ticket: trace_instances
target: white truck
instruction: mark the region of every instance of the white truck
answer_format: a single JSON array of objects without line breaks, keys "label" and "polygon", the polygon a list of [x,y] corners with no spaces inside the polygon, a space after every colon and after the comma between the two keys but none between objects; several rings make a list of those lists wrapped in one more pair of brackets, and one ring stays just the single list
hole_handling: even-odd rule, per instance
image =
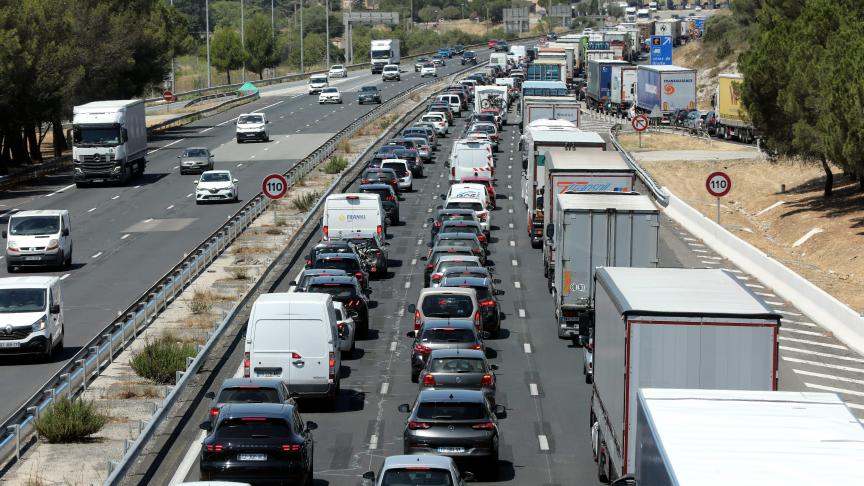
[{"label": "white truck", "polygon": [[635,445],[635,478],[638,486],[690,486],[711,484],[728,485],[800,486],[822,484],[864,484],[864,469],[850,466],[859,463],[864,454],[864,429],[845,403],[834,393],[643,388],[638,392],[637,415],[638,434]]},{"label": "white truck", "polygon": [[[780,315],[770,309],[730,272],[718,269],[651,268],[598,268],[595,273],[593,344],[593,381],[590,414],[593,450],[598,464],[598,476],[601,481],[609,481],[633,473],[638,440],[642,435],[637,422],[637,391],[641,388],[695,388],[700,389],[774,391],[777,386],[777,358]],[[750,482],[714,482],[710,484],[754,484]]]},{"label": "white truck", "polygon": [[146,165],[147,135],[144,100],[109,100],[93,102],[73,107],[73,180],[78,188],[94,181],[127,183],[132,177],[144,174]]},{"label": "white truck", "polygon": [[401,59],[400,44],[399,39],[382,39],[378,40],[371,40],[370,53],[371,70],[372,74],[381,74],[384,66],[390,64],[400,64]]},{"label": "white truck", "polygon": [[636,99],[637,70],[635,66],[629,65],[618,65],[616,64],[611,66],[611,82],[609,100],[609,108],[611,112],[621,116],[627,113],[631,106],[635,103]]},{"label": "white truck", "polygon": [[507,53],[491,53],[489,57],[489,66],[496,66],[506,73],[509,71]]},{"label": "white truck", "polygon": [[580,105],[573,97],[535,96],[526,96],[522,101],[522,118],[520,122],[525,126],[530,125],[533,121],[542,119],[553,120],[566,120],[572,122],[578,129],[580,122],[579,118],[580,110]]}]

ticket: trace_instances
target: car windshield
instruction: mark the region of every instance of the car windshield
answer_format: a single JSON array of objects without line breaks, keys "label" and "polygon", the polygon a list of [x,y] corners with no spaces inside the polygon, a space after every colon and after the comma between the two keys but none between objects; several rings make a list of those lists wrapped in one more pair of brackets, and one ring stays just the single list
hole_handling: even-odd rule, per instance
[{"label": "car windshield", "polygon": [[387,172],[383,171],[368,171],[364,174],[363,178],[370,179],[390,179],[392,175]]},{"label": "car windshield", "polygon": [[434,372],[457,373],[482,373],[486,371],[484,363],[482,359],[466,358],[457,358],[449,357],[447,358],[441,358],[431,359],[427,366],[427,370]]},{"label": "car windshield", "polygon": [[324,88],[322,91],[322,93],[337,93],[339,89],[331,87],[329,88]]},{"label": "car windshield", "polygon": [[465,52],[463,55],[464,58],[472,58],[476,56],[476,54],[472,52]]},{"label": "car windshield", "polygon": [[263,116],[257,115],[246,115],[238,117],[238,124],[259,124],[264,122]]},{"label": "car windshield", "polygon": [[186,149],[183,154],[184,157],[207,157],[208,153],[207,149],[201,148],[193,148],[189,149]]},{"label": "car windshield", "polygon": [[386,71],[397,71],[400,69],[396,66],[385,66],[384,69]]},{"label": "car windshield", "polygon": [[425,317],[460,318],[471,317],[474,310],[474,306],[471,297],[467,295],[445,294],[433,294],[425,297],[421,305],[422,311]]},{"label": "car windshield", "polygon": [[363,92],[370,93],[374,93],[378,91],[379,90],[375,87],[369,86],[365,86],[361,88],[362,93]]},{"label": "car windshield", "polygon": [[333,65],[331,68],[331,70],[341,70],[345,68],[341,65]]},{"label": "car windshield", "polygon": [[252,438],[289,437],[293,436],[292,430],[285,420],[276,418],[250,417],[246,418],[233,418],[224,420],[218,425],[214,435],[219,438],[229,438],[244,439]]},{"label": "car windshield", "polygon": [[442,116],[436,116],[432,115],[434,116],[424,116],[420,119],[425,122],[438,122],[442,120]]},{"label": "car windshield", "polygon": [[468,209],[476,211],[483,211],[483,205],[479,202],[449,202],[446,207],[448,209]]},{"label": "car windshield", "polygon": [[426,343],[472,343],[476,341],[475,335],[472,330],[463,328],[436,328],[424,329],[421,336],[420,341]]},{"label": "car windshield", "polygon": [[421,419],[439,419],[462,420],[481,420],[487,418],[484,409],[483,404],[478,402],[421,402],[418,407],[416,416]]},{"label": "car windshield", "polygon": [[200,179],[201,182],[228,182],[231,180],[229,173],[203,173]]},{"label": "car windshield", "polygon": [[407,175],[408,171],[405,162],[385,162],[382,164],[384,168],[388,168],[394,170],[399,177],[403,177]]},{"label": "car windshield", "polygon": [[27,216],[26,217],[10,218],[10,235],[21,236],[50,235],[59,233],[60,223],[60,216]]},{"label": "car windshield", "polygon": [[385,471],[381,480],[381,486],[454,486],[450,472],[444,469],[432,469],[424,466],[401,469],[389,469]]},{"label": "car windshield", "polygon": [[278,391],[274,388],[270,388],[254,386],[241,386],[239,387],[225,388],[220,393],[217,399],[217,403],[279,403],[280,399]]},{"label": "car windshield", "polygon": [[310,78],[310,83],[318,84],[327,82],[327,77],[320,76],[320,77],[317,76],[315,77]]},{"label": "car windshield", "polygon": [[345,258],[333,258],[329,259],[322,259],[317,261],[314,268],[325,268],[340,269],[352,274],[361,271],[356,260]]},{"label": "car windshield", "polygon": [[427,63],[422,66],[423,68],[427,68],[434,69],[435,65],[431,63]]},{"label": "car windshield", "polygon": [[323,293],[328,294],[336,298],[350,298],[355,297],[355,289],[353,285],[343,284],[315,284],[308,287],[308,292],[313,293]]},{"label": "car windshield", "polygon": [[46,298],[47,290],[35,288],[29,289],[25,288],[23,289],[0,289],[0,313],[13,313],[36,312],[44,311],[46,306]]}]

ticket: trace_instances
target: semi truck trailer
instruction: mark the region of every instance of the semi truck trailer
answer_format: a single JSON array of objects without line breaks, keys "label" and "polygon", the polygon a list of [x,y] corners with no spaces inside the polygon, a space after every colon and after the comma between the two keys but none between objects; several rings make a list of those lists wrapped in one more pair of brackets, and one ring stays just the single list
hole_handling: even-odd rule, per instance
[{"label": "semi truck trailer", "polygon": [[720,74],[718,78],[718,88],[715,96],[716,134],[726,139],[736,139],[745,143],[751,143],[755,138],[755,132],[745,108],[741,102],[741,92],[744,76],[736,74]]},{"label": "semi truck trailer", "polygon": [[637,111],[647,114],[651,117],[658,118],[661,123],[668,123],[670,116],[680,109],[696,109],[696,71],[692,69],[673,65],[638,65],[637,70],[637,100],[636,105]]}]

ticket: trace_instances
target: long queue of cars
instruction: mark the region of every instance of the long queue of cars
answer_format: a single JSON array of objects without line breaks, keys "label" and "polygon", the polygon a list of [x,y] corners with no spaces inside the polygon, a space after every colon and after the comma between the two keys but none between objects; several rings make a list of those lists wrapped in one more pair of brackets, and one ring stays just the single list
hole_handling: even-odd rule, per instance
[{"label": "long queue of cars", "polygon": [[[424,176],[424,165],[438,162],[439,138],[448,136],[456,118],[461,117],[472,105],[474,87],[491,81],[480,73],[451,86],[431,101],[425,114],[378,150],[362,171],[357,192],[329,195],[323,206],[322,240],[307,253],[304,268],[290,285],[290,292],[263,294],[253,304],[247,325],[241,378],[231,378],[206,395],[212,402],[202,428],[208,432],[201,449],[200,476],[202,480],[296,481],[301,484],[312,484],[314,443],[312,432],[318,424],[301,420],[296,398],[318,398],[334,404],[339,393],[341,359],[354,357],[355,341],[366,337],[370,327],[371,278],[388,278],[388,235],[400,222],[399,200]],[[495,366],[486,361],[484,340],[499,332],[501,319],[495,286],[499,282],[486,264],[490,234],[491,211],[495,206],[493,145],[482,126],[489,123],[485,114],[471,113],[467,127],[444,164],[464,169],[450,174],[451,185],[430,224],[432,241],[425,261],[427,278],[416,304],[408,306],[414,322],[408,334],[413,341],[410,363],[412,380],[421,388],[415,402],[398,406],[408,416],[403,437],[405,456],[389,457],[380,472],[363,475],[379,484],[401,484],[406,479],[456,485],[474,475],[460,472],[452,459],[479,461],[496,473],[499,442],[498,420],[507,412],[495,401]],[[503,127],[494,123],[495,134]]]}]

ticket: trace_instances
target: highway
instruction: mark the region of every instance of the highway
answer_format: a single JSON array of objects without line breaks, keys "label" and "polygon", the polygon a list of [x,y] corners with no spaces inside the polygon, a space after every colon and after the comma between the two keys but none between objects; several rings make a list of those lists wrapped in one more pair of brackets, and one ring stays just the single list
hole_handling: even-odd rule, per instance
[{"label": "highway", "polygon": [[[334,82],[344,93],[343,105],[318,105],[316,96],[307,96],[304,81],[262,88],[261,98],[251,103],[199,121],[161,133],[149,141],[147,173],[126,186],[103,186],[76,189],[69,173],[48,176],[43,181],[0,193],[0,224],[5,225],[11,212],[18,210],[67,209],[71,214],[73,243],[73,267],[65,272],[30,270],[14,274],[56,274],[63,278],[64,308],[66,323],[65,350],[51,363],[36,363],[26,358],[4,358],[0,373],[0,416],[5,417],[12,413],[70,358],[190,251],[220,226],[252,196],[258,193],[262,176],[274,172],[284,172],[353,120],[372,109],[373,105],[357,105],[355,92],[361,85],[378,84],[384,101],[421,82],[411,63],[405,63],[401,82],[381,83],[380,76],[364,71]],[[194,201],[194,175],[179,175],[177,156],[189,146],[205,146],[215,153],[216,169],[230,169],[239,181],[241,200],[236,203],[197,206]],[[240,113],[263,111],[270,121],[271,142],[236,144],[233,121]],[[438,70],[440,76],[457,71],[461,66],[456,58]],[[8,276],[0,255],[0,276]]]}]

